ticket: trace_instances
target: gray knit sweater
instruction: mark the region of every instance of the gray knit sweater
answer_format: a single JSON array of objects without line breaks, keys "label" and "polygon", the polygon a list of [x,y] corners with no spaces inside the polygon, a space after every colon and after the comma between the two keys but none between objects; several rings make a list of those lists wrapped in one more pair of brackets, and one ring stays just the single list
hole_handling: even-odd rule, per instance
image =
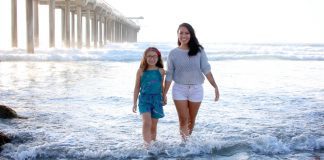
[{"label": "gray knit sweater", "polygon": [[168,56],[167,63],[166,81],[172,82],[170,81],[174,80],[176,83],[185,85],[192,84],[202,84],[204,81],[204,75],[205,75],[211,71],[211,68],[209,62],[208,64],[208,59],[204,50],[201,50],[197,55],[188,57],[188,50],[184,50],[179,48],[174,48],[176,49],[171,50]]}]

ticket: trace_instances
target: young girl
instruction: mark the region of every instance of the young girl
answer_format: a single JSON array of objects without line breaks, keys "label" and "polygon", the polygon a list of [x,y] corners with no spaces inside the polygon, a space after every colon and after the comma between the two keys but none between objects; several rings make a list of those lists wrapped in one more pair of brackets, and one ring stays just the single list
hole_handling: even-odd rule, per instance
[{"label": "young girl", "polygon": [[145,147],[149,146],[151,142],[156,140],[156,136],[158,119],[164,117],[163,107],[163,101],[162,97],[163,85],[165,71],[163,68],[163,63],[160,52],[157,48],[153,47],[148,47],[145,51],[139,68],[136,75],[136,79],[134,91],[133,104],[133,112],[136,113],[137,107],[137,98],[139,101],[138,106],[140,114],[142,115],[143,126],[142,127],[142,131],[144,142]]}]

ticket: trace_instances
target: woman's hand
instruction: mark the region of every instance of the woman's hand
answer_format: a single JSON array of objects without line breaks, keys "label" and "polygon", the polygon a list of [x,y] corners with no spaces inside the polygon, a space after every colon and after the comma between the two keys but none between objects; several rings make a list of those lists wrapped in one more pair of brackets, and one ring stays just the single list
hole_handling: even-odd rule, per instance
[{"label": "woman's hand", "polygon": [[218,101],[219,99],[219,95],[220,97],[219,92],[219,91],[217,87],[215,89],[215,101]]},{"label": "woman's hand", "polygon": [[219,99],[219,95],[220,97],[218,87],[215,81],[211,72],[210,72],[206,74],[206,76],[211,85],[214,87],[215,91],[215,99],[213,100],[218,101]]}]

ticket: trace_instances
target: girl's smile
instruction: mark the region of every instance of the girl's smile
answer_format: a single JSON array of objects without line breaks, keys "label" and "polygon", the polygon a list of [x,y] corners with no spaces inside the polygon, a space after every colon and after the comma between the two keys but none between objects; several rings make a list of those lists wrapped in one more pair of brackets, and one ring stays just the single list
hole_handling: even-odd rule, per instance
[{"label": "girl's smile", "polygon": [[146,56],[146,60],[148,64],[148,65],[152,65],[155,66],[158,60],[158,57],[157,53],[153,51],[149,51]]}]

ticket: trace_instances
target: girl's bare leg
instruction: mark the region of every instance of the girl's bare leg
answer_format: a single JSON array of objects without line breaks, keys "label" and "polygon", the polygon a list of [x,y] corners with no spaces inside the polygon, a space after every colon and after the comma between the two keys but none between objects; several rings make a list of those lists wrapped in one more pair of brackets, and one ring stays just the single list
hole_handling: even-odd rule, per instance
[{"label": "girl's bare leg", "polygon": [[147,146],[149,145],[152,139],[151,136],[151,127],[152,125],[151,114],[148,112],[144,113],[142,115],[142,120],[143,124],[142,131],[143,139],[145,144],[143,145]]},{"label": "girl's bare leg", "polygon": [[151,118],[151,125],[152,123],[151,128],[151,140],[156,141],[157,130],[157,126],[158,120],[159,119]]}]

